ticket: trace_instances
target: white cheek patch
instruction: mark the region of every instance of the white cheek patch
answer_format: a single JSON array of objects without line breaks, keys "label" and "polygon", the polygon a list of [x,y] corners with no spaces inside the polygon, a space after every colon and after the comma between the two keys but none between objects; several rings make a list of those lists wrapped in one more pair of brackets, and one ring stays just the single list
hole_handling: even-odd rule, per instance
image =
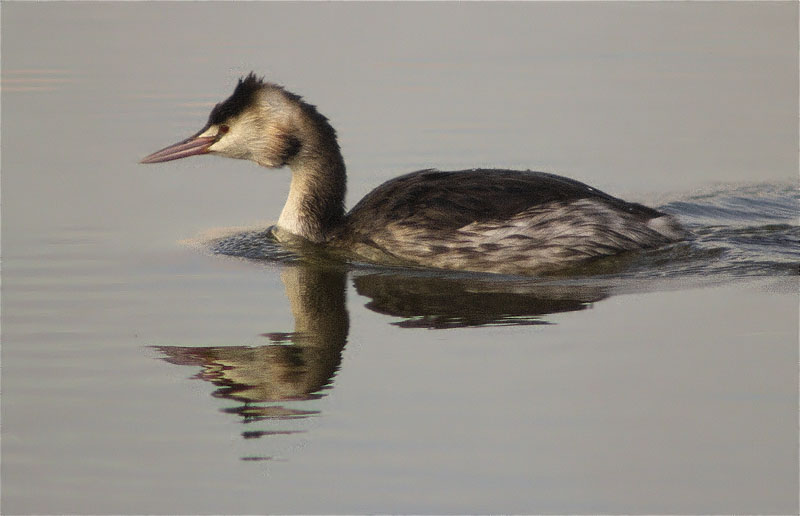
[{"label": "white cheek patch", "polygon": [[218,126],[214,125],[211,125],[207,130],[197,136],[200,137],[207,137],[216,136],[219,130]]},{"label": "white cheek patch", "polygon": [[224,136],[223,138],[215,142],[211,146],[207,147],[209,152],[217,153],[227,155],[230,150],[230,142],[225,140]]},{"label": "white cheek patch", "polygon": [[[233,127],[230,131],[222,135],[220,139],[207,148],[209,152],[218,154],[227,157],[237,159],[249,159],[250,155],[246,144]],[[206,132],[210,132],[209,136],[214,136],[218,133],[212,131],[213,127]]]},{"label": "white cheek patch", "polygon": [[224,150],[224,144],[222,144],[221,140],[218,140],[208,147],[207,150],[210,152],[220,152]]},{"label": "white cheek patch", "polygon": [[[259,147],[260,137],[263,133],[259,128],[260,124],[256,113],[251,110],[232,118],[227,119],[223,125],[228,127],[227,132],[221,134],[218,140],[208,147],[208,152],[235,159],[252,159],[253,149]],[[202,137],[206,136],[215,137],[219,134],[220,128],[224,126],[220,124],[214,124],[200,135]]]}]

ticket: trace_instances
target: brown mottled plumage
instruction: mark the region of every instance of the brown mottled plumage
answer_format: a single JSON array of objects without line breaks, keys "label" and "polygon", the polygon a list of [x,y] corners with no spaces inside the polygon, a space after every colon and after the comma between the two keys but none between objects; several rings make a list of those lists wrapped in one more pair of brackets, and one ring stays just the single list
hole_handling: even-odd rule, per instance
[{"label": "brown mottled plumage", "polygon": [[374,262],[505,273],[534,273],[564,267],[589,259],[631,250],[657,247],[684,237],[684,232],[672,217],[642,205],[623,201],[579,182],[543,172],[482,169],[448,172],[424,169],[388,181],[365,196],[348,214],[344,214],[345,168],[334,129],[323,115],[296,95],[251,74],[240,80],[232,96],[214,108],[205,127],[192,137],[148,156],[142,162],[153,163],[205,153],[255,161],[265,167],[276,168],[288,165],[293,170],[290,191],[274,233],[282,239],[302,238]]}]

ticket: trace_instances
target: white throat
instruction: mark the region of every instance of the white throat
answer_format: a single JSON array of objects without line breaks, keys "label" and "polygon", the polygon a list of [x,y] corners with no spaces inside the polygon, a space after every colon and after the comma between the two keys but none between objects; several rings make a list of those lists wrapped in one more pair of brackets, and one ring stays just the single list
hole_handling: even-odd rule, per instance
[{"label": "white throat", "polygon": [[304,236],[307,228],[303,222],[303,209],[302,202],[306,195],[307,189],[305,186],[305,181],[299,178],[298,175],[293,172],[288,197],[279,217],[278,223],[278,227],[295,235]]}]

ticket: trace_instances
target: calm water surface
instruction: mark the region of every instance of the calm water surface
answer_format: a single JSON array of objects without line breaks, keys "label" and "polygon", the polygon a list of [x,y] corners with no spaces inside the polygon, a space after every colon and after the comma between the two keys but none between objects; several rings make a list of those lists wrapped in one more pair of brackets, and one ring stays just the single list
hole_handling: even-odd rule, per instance
[{"label": "calm water surface", "polygon": [[[797,173],[797,4],[740,4],[117,4],[2,4],[2,513],[798,513],[798,269],[800,262]],[[558,172],[672,213],[692,231],[692,239],[660,250],[608,259],[563,275],[529,278],[397,269],[334,263],[292,253],[262,237],[285,201],[289,173],[207,156],[146,168],[137,159],[201,128],[212,105],[229,94],[236,77],[253,69],[308,97],[337,126],[350,174],[348,205],[393,175],[428,166],[450,169],[487,165]]]}]

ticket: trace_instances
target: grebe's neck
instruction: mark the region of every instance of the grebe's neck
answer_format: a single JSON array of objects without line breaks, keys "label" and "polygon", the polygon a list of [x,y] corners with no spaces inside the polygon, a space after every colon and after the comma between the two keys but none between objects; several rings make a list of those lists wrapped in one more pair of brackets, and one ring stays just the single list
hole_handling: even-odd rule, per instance
[{"label": "grebe's neck", "polygon": [[334,132],[328,123],[323,119],[321,125],[319,120],[301,127],[298,135],[299,151],[288,163],[292,171],[292,178],[289,194],[277,224],[279,228],[318,244],[329,239],[332,230],[343,223],[345,213],[344,206],[346,187],[346,169]]}]

